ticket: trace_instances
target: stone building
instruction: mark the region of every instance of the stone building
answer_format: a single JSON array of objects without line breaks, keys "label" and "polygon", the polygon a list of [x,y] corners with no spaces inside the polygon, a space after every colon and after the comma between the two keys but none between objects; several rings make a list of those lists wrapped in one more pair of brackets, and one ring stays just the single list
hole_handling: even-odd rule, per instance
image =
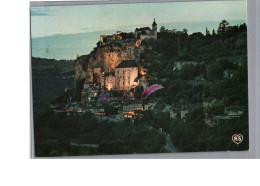
[{"label": "stone building", "polygon": [[124,60],[114,69],[115,75],[115,89],[120,90],[129,90],[132,88],[136,87],[138,84],[138,66],[134,60]]},{"label": "stone building", "polygon": [[155,22],[155,18],[152,25],[152,29],[151,29],[148,27],[136,28],[135,31],[135,37],[141,39],[139,40],[154,38],[152,39],[157,39],[157,23]]},{"label": "stone building", "polygon": [[203,98],[203,107],[206,108],[210,107],[217,102],[217,99],[213,97],[209,97],[207,98]]},{"label": "stone building", "polygon": [[111,89],[115,89],[115,76],[113,72],[108,72],[110,73],[105,73],[104,82],[103,80],[105,88],[106,89],[110,91]]},{"label": "stone building", "polygon": [[[157,39],[157,24],[154,19],[152,26],[152,29],[151,29],[148,27],[136,28],[135,31],[135,37],[140,39],[140,41],[144,39],[150,38]],[[100,35],[100,40],[99,45],[101,46],[113,41],[120,40],[122,40],[121,31],[117,31],[116,34],[108,35]],[[137,42],[136,41],[135,45],[139,45],[135,47],[137,47],[141,44]]]},{"label": "stone building", "polygon": [[200,64],[200,65],[204,63],[203,62],[189,61],[178,61],[174,63],[174,65],[173,70],[177,70],[175,69],[181,70],[182,69],[184,65],[191,65],[196,66]]},{"label": "stone building", "polygon": [[109,90],[129,90],[132,88],[136,87],[139,83],[138,75],[139,73],[139,69],[137,63],[133,60],[123,60],[122,62],[111,71],[107,72],[102,71],[100,67],[95,67],[93,68],[95,79],[94,77],[95,83],[100,83],[101,87],[106,89]]},{"label": "stone building", "polygon": [[121,31],[117,31],[116,34],[110,35],[100,35],[100,45],[103,45],[109,42],[117,40],[121,40],[122,38],[120,34],[121,34]]}]

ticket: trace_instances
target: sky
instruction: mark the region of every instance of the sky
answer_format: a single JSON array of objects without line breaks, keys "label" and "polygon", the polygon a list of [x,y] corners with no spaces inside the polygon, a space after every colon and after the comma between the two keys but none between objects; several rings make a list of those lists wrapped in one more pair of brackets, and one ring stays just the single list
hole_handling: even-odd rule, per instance
[{"label": "sky", "polygon": [[211,1],[205,2],[186,2],[148,3],[126,4],[87,5],[71,6],[31,7],[31,32],[32,38],[56,35],[59,34],[72,34],[106,30],[113,30],[117,29],[122,31],[128,27],[133,27],[133,29],[139,25],[150,25],[155,17],[156,22],[161,24],[166,23],[192,22],[215,21],[219,22],[224,19],[229,20],[246,20],[246,1]]}]

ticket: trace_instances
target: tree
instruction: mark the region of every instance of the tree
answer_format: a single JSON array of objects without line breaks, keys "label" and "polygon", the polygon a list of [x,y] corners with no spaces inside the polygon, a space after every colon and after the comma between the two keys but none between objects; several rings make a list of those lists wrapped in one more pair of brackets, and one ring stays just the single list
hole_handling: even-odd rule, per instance
[{"label": "tree", "polygon": [[206,28],[206,36],[209,36],[210,34],[210,33],[207,27]]},{"label": "tree", "polygon": [[226,20],[222,20],[219,25],[218,30],[219,31],[217,31],[219,35],[220,35],[226,32],[229,25],[229,24]]},{"label": "tree", "polygon": [[123,32],[121,33],[120,34],[121,38],[122,36],[122,40],[131,39],[133,39],[135,36],[133,32],[128,33]]},{"label": "tree", "polygon": [[213,81],[216,80],[221,79],[223,76],[223,69],[221,65],[219,63],[215,62],[215,63],[208,65],[207,71],[207,75],[208,79]]},{"label": "tree", "polygon": [[161,26],[160,31],[160,32],[164,32],[166,30],[165,27],[166,26]]},{"label": "tree", "polygon": [[215,29],[213,29],[212,32],[212,36],[215,36],[216,34]]},{"label": "tree", "polygon": [[108,104],[107,103],[104,107],[104,111],[106,115],[113,115],[118,114],[118,108],[116,108]]},{"label": "tree", "polygon": [[85,81],[85,78],[81,79],[76,80],[76,84],[75,97],[76,100],[79,101],[81,100],[83,86]]},{"label": "tree", "polygon": [[193,33],[189,36],[193,39],[200,39],[204,37],[204,35],[200,32],[195,32]]},{"label": "tree", "polygon": [[183,33],[188,34],[188,30],[184,28],[183,31]]}]

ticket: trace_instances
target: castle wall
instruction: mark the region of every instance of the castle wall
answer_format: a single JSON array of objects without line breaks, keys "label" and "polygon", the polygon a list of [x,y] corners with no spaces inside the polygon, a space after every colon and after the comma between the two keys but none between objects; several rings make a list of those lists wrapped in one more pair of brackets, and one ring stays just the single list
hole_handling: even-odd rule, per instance
[{"label": "castle wall", "polygon": [[154,39],[157,39],[157,27],[156,30],[154,32]]},{"label": "castle wall", "polygon": [[105,85],[107,90],[115,89],[115,76],[110,75],[106,77],[105,80]]},{"label": "castle wall", "polygon": [[149,35],[141,34],[140,37],[141,40],[148,39],[152,38],[155,39],[155,36],[153,35]]},{"label": "castle wall", "polygon": [[136,83],[135,81],[138,77],[138,67],[128,67],[124,68],[116,68],[115,71],[115,80],[116,86],[115,84],[116,89],[121,90],[129,90],[134,87],[138,85],[138,80]]}]

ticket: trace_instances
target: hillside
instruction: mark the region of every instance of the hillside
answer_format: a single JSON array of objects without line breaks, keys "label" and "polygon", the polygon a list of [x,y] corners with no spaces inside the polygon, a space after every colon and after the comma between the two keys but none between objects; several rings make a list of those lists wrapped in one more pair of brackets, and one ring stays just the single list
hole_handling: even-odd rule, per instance
[{"label": "hillside", "polygon": [[[49,108],[35,116],[35,130],[36,152],[37,156],[83,155],[169,152],[167,148],[167,141],[171,141],[179,152],[226,151],[248,150],[248,90],[247,67],[247,24],[229,26],[226,21],[222,21],[217,31],[209,32],[206,28],[206,34],[198,33],[189,34],[185,28],[181,31],[171,30],[161,27],[157,39],[137,39],[130,33],[124,33],[122,39],[109,41],[104,44],[98,42],[92,53],[77,57],[74,67],[74,61],[60,61],[32,58],[34,102],[36,106],[47,105],[52,97],[52,101],[56,106],[54,110]],[[123,60],[134,60],[138,65],[139,70],[137,74],[139,79],[150,85],[159,84],[165,87],[144,98],[140,98],[143,91],[141,84],[129,90],[110,90],[108,97],[117,98],[126,94],[132,94],[135,100],[123,101],[114,101],[117,99],[99,100],[103,87],[93,80],[93,67],[100,67],[103,73],[110,72]],[[235,134],[243,134],[243,143],[236,145],[231,138]],[[74,84],[74,87],[64,94],[64,87]],[[140,68],[146,72],[142,74]]]},{"label": "hillside", "polygon": [[[246,24],[231,26],[223,19],[217,32],[214,30],[211,32],[206,29],[206,34],[198,33],[189,34],[185,28],[183,31],[169,30],[162,27],[158,33],[158,40],[148,39],[142,41],[139,47],[135,47],[133,42],[132,48],[138,55],[131,56],[139,65],[148,70],[146,76],[149,85],[155,84],[159,84],[163,85],[164,89],[154,93],[144,100],[141,100],[143,105],[151,103],[154,100],[158,100],[156,106],[153,111],[145,111],[144,117],[140,120],[133,121],[139,125],[148,125],[158,129],[161,128],[171,135],[172,140],[179,150],[187,152],[194,151],[233,150],[248,150],[248,91],[247,68],[247,28]],[[92,76],[91,69],[92,65],[103,62],[109,66],[104,65],[105,70],[113,68],[112,64],[116,65],[119,60],[125,60],[125,57],[117,58],[125,51],[119,50],[118,45],[122,45],[123,41],[116,41],[104,46],[99,46],[89,55],[85,57],[85,61],[80,61],[81,57],[77,60],[76,74],[84,74],[84,76],[77,75],[74,77],[91,80]],[[230,137],[235,133],[240,133],[244,135],[244,143],[240,146],[235,146]],[[235,118],[228,118],[226,108],[239,108],[242,114]],[[135,98],[139,100],[143,89],[139,85],[135,89]],[[192,136],[192,141],[186,140],[187,136]],[[111,58],[104,58],[107,54]],[[177,115],[170,115],[169,111]],[[207,100],[215,100],[214,103]],[[113,60],[115,55],[117,60]],[[168,112],[165,111],[168,106]]]},{"label": "hillside", "polygon": [[74,69],[74,61],[68,61],[62,60],[58,61],[53,59],[49,59],[37,58],[32,57],[32,73],[33,101],[34,111],[38,111],[37,110],[50,105],[50,100],[55,97],[64,92],[64,88],[67,87],[72,86],[73,83],[75,70]]},{"label": "hillside", "polygon": [[[235,101],[239,103],[243,102],[243,104],[247,104],[247,29],[245,24],[238,26],[231,26],[223,33],[204,35],[200,33],[195,33],[188,35],[186,31],[178,31],[162,30],[158,35],[159,39],[155,41],[149,40],[141,43],[148,48],[141,54],[140,63],[149,70],[147,76],[151,83],[161,83],[166,89],[165,94],[162,96],[165,102],[169,104],[178,102],[181,100],[187,103],[192,103],[201,102],[202,97],[216,97],[219,99],[227,98],[231,102]],[[232,83],[222,76],[226,72],[233,72],[238,79],[233,79]],[[205,82],[203,86],[189,86],[200,77]],[[198,65],[182,65],[182,69],[176,69],[177,64],[183,64],[186,62],[193,62]],[[237,89],[237,86],[242,83],[243,85],[244,89]],[[230,83],[234,86],[232,91],[231,88]],[[243,97],[241,94],[241,90],[243,90]]]}]

